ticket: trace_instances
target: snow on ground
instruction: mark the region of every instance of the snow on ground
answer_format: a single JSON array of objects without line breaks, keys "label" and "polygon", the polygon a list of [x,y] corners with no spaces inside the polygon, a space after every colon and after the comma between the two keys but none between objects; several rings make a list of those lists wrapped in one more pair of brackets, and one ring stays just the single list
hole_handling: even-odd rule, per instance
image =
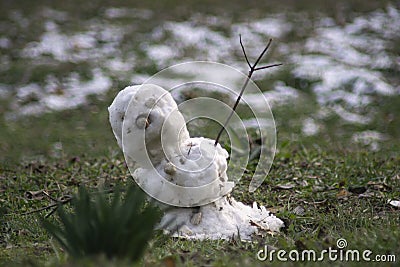
[{"label": "snow on ground", "polygon": [[279,232],[284,225],[283,221],[271,214],[264,206],[259,206],[255,201],[252,207],[245,205],[229,196],[226,196],[216,201],[198,209],[194,208],[169,208],[158,226],[174,236],[192,239],[198,239],[202,240],[207,239],[223,239],[228,240],[237,237],[243,240],[250,240],[257,235],[261,236],[273,232]]},{"label": "snow on ground", "polygon": [[[400,39],[400,11],[390,4],[387,8],[357,15],[348,24],[340,25],[332,18],[324,17],[311,21],[304,16],[285,14],[269,14],[260,19],[234,21],[226,16],[217,17],[205,14],[196,14],[186,21],[163,21],[146,32],[140,32],[135,24],[120,23],[120,19],[152,23],[155,15],[152,11],[143,9],[111,8],[105,9],[103,18],[82,21],[80,30],[71,31],[63,26],[69,18],[69,13],[47,8],[40,13],[43,29],[36,39],[28,41],[18,51],[20,58],[33,67],[72,63],[77,65],[86,64],[89,69],[89,77],[71,69],[61,75],[46,74],[41,80],[29,81],[29,69],[17,84],[2,80],[0,98],[12,97],[9,107],[13,114],[6,114],[7,119],[26,114],[38,114],[51,111],[74,108],[85,103],[87,95],[104,93],[112,88],[112,81],[131,81],[139,84],[154,73],[141,71],[146,67],[159,70],[177,63],[196,60],[208,60],[225,63],[247,73],[237,36],[241,33],[250,58],[255,58],[268,39],[275,38],[273,55],[275,60],[286,63],[284,67],[272,69],[254,74],[254,80],[262,80],[288,71],[287,79],[299,79],[303,84],[310,85],[311,93],[326,116],[337,115],[344,123],[364,125],[371,123],[377,107],[375,96],[396,96],[400,94],[400,86],[387,78],[387,73],[397,72],[400,67],[399,56],[393,53],[393,46]],[[303,85],[289,86],[288,81],[279,79],[267,86],[263,85],[261,89],[273,107],[293,103],[302,94]],[[14,64],[7,52],[12,50],[15,43],[11,36],[1,36],[0,47],[6,52],[1,55],[0,72],[8,73]],[[27,27],[32,21],[16,10],[8,17],[19,27]],[[311,120],[304,120],[303,131],[304,135],[314,135],[318,130]],[[303,32],[308,30],[306,37],[283,42],[293,32]],[[252,99],[257,103],[257,96],[248,95],[248,99]],[[130,39],[134,45],[126,44]]]}]

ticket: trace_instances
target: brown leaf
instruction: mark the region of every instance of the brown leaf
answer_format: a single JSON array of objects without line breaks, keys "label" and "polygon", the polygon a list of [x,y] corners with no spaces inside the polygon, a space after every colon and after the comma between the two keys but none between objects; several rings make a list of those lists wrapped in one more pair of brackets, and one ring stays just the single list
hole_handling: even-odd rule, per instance
[{"label": "brown leaf", "polygon": [[286,208],[283,206],[278,206],[274,207],[270,207],[266,208],[269,209],[267,210],[274,214],[278,212],[282,211]]},{"label": "brown leaf", "polygon": [[169,256],[165,257],[163,260],[162,259],[164,266],[169,267],[175,267],[176,265],[175,260],[173,256]]},{"label": "brown leaf", "polygon": [[337,198],[341,199],[344,198],[348,197],[350,194],[346,189],[341,189],[337,194]]}]

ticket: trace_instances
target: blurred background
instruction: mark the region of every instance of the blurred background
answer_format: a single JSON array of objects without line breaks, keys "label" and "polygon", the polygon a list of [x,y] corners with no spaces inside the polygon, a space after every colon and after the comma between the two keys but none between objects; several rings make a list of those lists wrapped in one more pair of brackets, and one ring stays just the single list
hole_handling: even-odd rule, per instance
[{"label": "blurred background", "polygon": [[264,62],[268,63],[283,62],[285,66],[256,73],[254,79],[269,101],[276,120],[278,149],[293,144],[320,150],[359,149],[388,154],[398,153],[400,145],[400,4],[396,1],[315,1],[274,0],[270,1],[205,0],[199,1],[42,1],[24,1],[0,0],[0,161],[4,164],[63,157],[74,158],[118,155],[119,151],[109,125],[107,108],[118,91],[129,85],[141,83],[163,68],[186,61],[209,60],[227,64],[247,73],[247,67],[240,48],[238,37],[241,33],[250,58],[256,58],[270,37],[274,39],[273,46]]}]

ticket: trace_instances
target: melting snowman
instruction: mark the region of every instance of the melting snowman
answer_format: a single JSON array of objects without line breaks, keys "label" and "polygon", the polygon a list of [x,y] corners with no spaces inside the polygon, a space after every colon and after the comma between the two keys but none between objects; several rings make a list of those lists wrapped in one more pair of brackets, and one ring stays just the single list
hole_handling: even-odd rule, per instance
[{"label": "melting snowman", "polygon": [[150,196],[156,200],[166,211],[158,227],[175,236],[196,239],[227,239],[236,236],[244,240],[250,240],[254,234],[259,234],[263,231],[278,231],[283,226],[283,222],[268,212],[265,208],[254,203],[252,207],[246,206],[229,195],[235,184],[228,179],[226,172],[228,152],[219,145],[214,145],[214,140],[201,137],[191,138],[187,129],[185,120],[171,94],[159,86],[151,84],[135,85],[120,91],[109,108],[111,126],[119,146],[123,150],[127,164],[136,183]]}]

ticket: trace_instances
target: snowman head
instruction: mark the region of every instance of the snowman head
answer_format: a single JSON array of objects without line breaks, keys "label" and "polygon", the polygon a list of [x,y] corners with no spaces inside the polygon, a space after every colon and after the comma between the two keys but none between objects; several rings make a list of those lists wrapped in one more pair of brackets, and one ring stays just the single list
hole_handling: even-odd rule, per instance
[{"label": "snowman head", "polygon": [[111,126],[118,143],[123,150],[128,149],[133,161],[143,167],[148,166],[149,163],[157,165],[160,161],[171,153],[175,153],[179,148],[179,144],[190,138],[187,130],[185,121],[182,115],[179,111],[176,103],[170,94],[165,90],[157,85],[149,84],[143,84],[126,88],[117,95],[109,109]]},{"label": "snowman head", "polygon": [[145,192],[164,203],[176,206],[197,206],[209,203],[229,193],[233,187],[233,183],[227,181],[226,170],[228,153],[220,146],[214,146],[214,141],[206,138],[190,138],[183,115],[179,111],[176,103],[169,92],[158,86],[150,84],[145,84],[140,86],[130,87],[119,93],[110,107],[110,121],[117,140],[123,150],[129,168],[135,180]]}]

